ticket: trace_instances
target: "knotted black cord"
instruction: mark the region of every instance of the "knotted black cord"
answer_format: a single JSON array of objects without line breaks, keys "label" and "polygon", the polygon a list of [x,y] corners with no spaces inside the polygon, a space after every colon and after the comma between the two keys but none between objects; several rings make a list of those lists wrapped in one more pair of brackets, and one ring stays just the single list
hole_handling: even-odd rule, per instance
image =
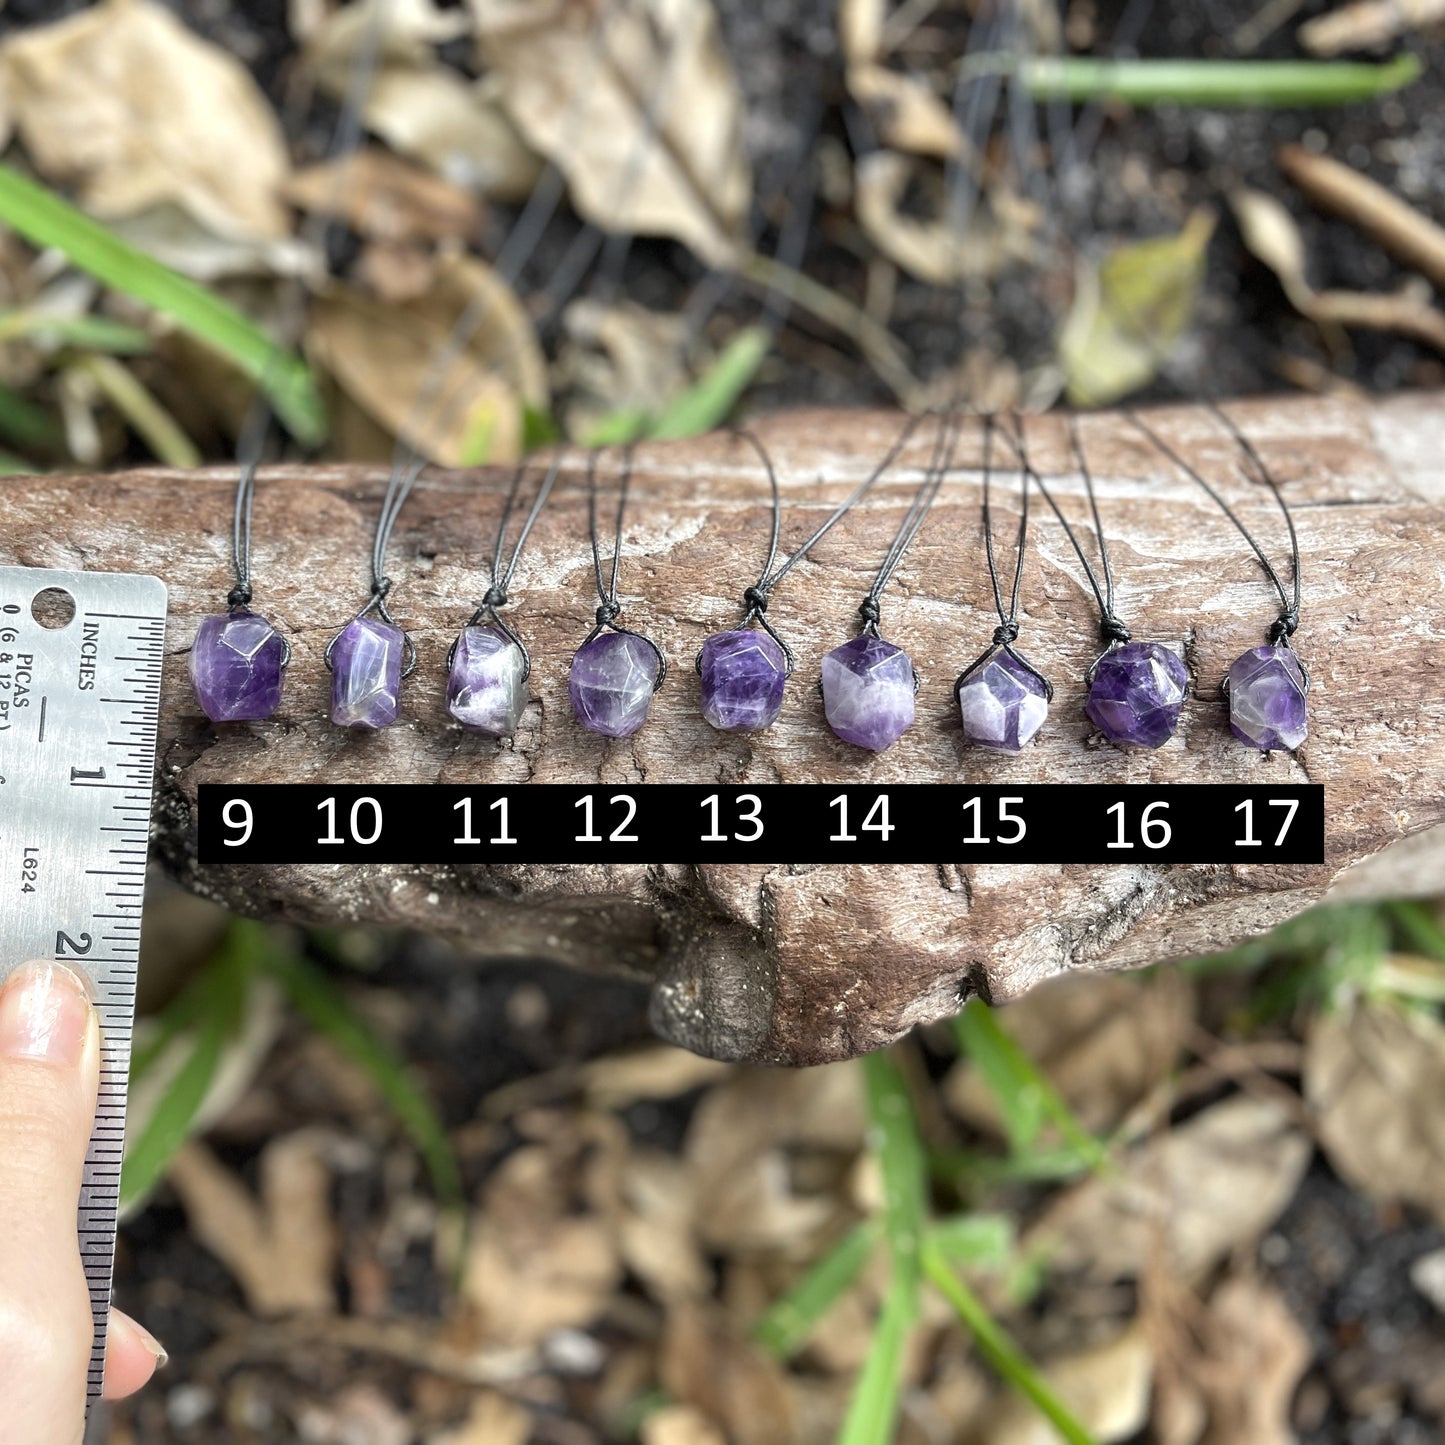
[{"label": "knotted black cord", "polygon": [[992,462],[992,442],[996,424],[992,414],[982,417],[983,433],[983,464],[982,509],[986,553],[995,606],[1000,620],[988,648],[957,677],[953,691],[957,698],[967,678],[980,669],[1001,649],[1043,685],[1046,702],[1053,702],[1053,688],[1049,679],[1012,646],[1020,632],[1018,617],[1029,520],[1030,482],[1028,471],[1020,464],[1020,520],[1016,547],[1017,553],[1009,605],[1005,608],[1000,577],[996,561],[990,505]]},{"label": "knotted black cord", "polygon": [[[933,453],[921,483],[890,545],[873,583],[857,610],[864,624],[860,632],[881,639],[879,628],[881,595],[899,566],[921,527],[951,466],[961,428],[961,420],[956,412],[950,410],[940,417]],[[921,683],[915,671],[915,692]]]},{"label": "knotted black cord", "polygon": [[766,598],[773,588],[791,571],[852,507],[858,503],[892,465],[927,413],[921,413],[907,418],[899,434],[877,466],[829,516],[807,540],[768,576],[760,580],[754,591]]},{"label": "knotted black cord", "polygon": [[[273,413],[264,388],[282,358],[282,348],[279,340],[270,349],[255,397],[249,407],[236,448],[240,469],[233,510],[232,557],[235,584],[228,596],[228,611],[249,608],[253,594],[251,574],[253,510],[256,474],[269,432]],[[371,18],[359,52],[359,63],[351,73],[336,126],[328,150],[329,159],[352,154],[362,135],[362,112],[376,72],[383,35],[383,20],[386,7],[382,4]],[[303,240],[311,240],[323,258],[340,208],[340,193],[345,174],[344,166],[336,178],[331,204],[312,216],[303,230]],[[283,636],[282,668],[288,666],[292,656],[289,640]],[[301,310],[293,293],[291,322],[295,322]]]},{"label": "knotted black cord", "polygon": [[[522,655],[524,666],[521,680],[524,684],[530,677],[531,659],[529,650],[520,635],[500,614],[500,609],[508,605],[510,586],[527,540],[551,492],[560,470],[565,451],[559,449],[541,484],[505,567],[503,563],[507,531],[527,469],[525,461],[516,468],[507,493],[498,527],[490,585],[466,626],[491,625],[501,632]],[[460,638],[453,641],[447,653],[446,666],[450,671]]]},{"label": "knotted black cord", "polygon": [[597,521],[597,451],[589,453],[587,477],[589,526],[596,584],[600,603],[595,614],[595,624],[580,646],[584,647],[606,630],[639,638],[651,647],[658,661],[658,673],[653,686],[654,694],[662,687],[667,671],[667,660],[659,644],[646,634],[620,625],[616,620],[622,610],[617,593],[623,541],[624,516],[632,476],[633,449],[630,445],[625,449],[618,487],[618,501],[609,581],[604,581]]},{"label": "knotted black cord", "polygon": [[[1249,545],[1279,596],[1281,611],[1267,634],[1271,646],[1283,646],[1293,651],[1292,636],[1299,626],[1301,601],[1301,568],[1298,538],[1292,515],[1280,489],[1255,447],[1218,405],[1209,400],[1209,407],[1235,439],[1260,478],[1269,487],[1285,519],[1290,543],[1292,588],[1288,589],[1260,545],[1236,513],[1212,484],[1132,411],[1125,410],[1125,418],[1178,468],[1200,486],[1220,508]],[[1307,691],[1310,684],[1308,669],[1296,653]]]},{"label": "knotted black cord", "polygon": [[1093,662],[1085,675],[1085,682],[1091,685],[1099,663],[1108,652],[1131,639],[1130,630],[1115,611],[1115,587],[1092,478],[1078,433],[1077,418],[1069,413],[1067,420],[1071,450],[1083,478],[1091,509],[1104,579],[1103,587],[1085,554],[1076,532],[1063,513],[1049,489],[1029,459],[1022,427],[1018,418],[1014,419],[1014,433],[1000,427],[1000,433],[1009,443],[1032,484],[1036,486],[1060,522],[1083,567],[1100,612],[1099,632],[1106,645],[1105,650]]},{"label": "knotted black cord", "polygon": [[[373,540],[371,556],[371,594],[368,600],[353,616],[348,623],[357,621],[373,611],[390,626],[398,627],[386,601],[394,584],[385,572],[385,555],[398,516],[417,478],[426,465],[425,459],[416,458],[403,474],[391,476],[384,495]],[[411,635],[402,628],[406,657],[401,677],[409,676],[417,664],[417,651]],[[345,627],[330,639],[323,657],[325,665],[332,671],[334,649]]]},{"label": "knotted black cord", "polygon": [[[755,622],[777,643],[785,658],[785,677],[791,677],[795,668],[795,658],[786,640],[767,619],[769,575],[774,565],[780,541],[781,521],[781,497],[776,472],[771,458],[760,438],[748,430],[739,428],[734,431],[735,436],[748,442],[757,453],[765,469],[770,487],[772,516],[768,551],[757,582],[744,589],[742,599],[745,611],[740,627],[747,628]],[[702,652],[700,648],[695,658],[695,671],[702,673]]]}]

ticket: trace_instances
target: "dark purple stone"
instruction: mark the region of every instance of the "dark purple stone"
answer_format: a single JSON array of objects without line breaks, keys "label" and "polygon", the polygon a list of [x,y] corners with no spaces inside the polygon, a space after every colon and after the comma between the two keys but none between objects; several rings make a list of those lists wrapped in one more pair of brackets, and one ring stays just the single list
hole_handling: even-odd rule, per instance
[{"label": "dark purple stone", "polygon": [[1159,642],[1128,642],[1105,653],[1098,661],[1084,711],[1110,741],[1121,747],[1156,748],[1162,746],[1175,731],[1187,690],[1188,672],[1180,656]]},{"label": "dark purple stone", "polygon": [[1307,737],[1306,681],[1304,671],[1293,650],[1282,645],[1261,645],[1248,650],[1231,665],[1227,677],[1231,731],[1243,742],[1261,750],[1293,750],[1301,746]]},{"label": "dark purple stone", "polygon": [[886,749],[913,723],[915,711],[915,677],[910,658],[901,648],[865,633],[826,654],[822,666],[822,686],[825,715],[830,728],[844,741],[876,752]]},{"label": "dark purple stone", "polygon": [[777,717],[782,704],[787,673],[786,657],[775,639],[760,629],[729,630],[709,636],[702,644],[700,662],[702,715],[713,728],[727,732],[750,732],[768,728]]},{"label": "dark purple stone", "polygon": [[974,745],[995,751],[1018,752],[1031,741],[1048,715],[1048,702],[1045,684],[1005,650],[1000,650],[964,681],[957,692],[964,737]]},{"label": "dark purple stone", "polygon": [[588,730],[610,737],[626,737],[638,731],[646,720],[659,670],[659,658],[647,639],[625,632],[607,631],[583,644],[573,657],[569,675],[569,695],[577,718]]},{"label": "dark purple stone", "polygon": [[207,717],[216,722],[260,720],[270,717],[279,705],[283,690],[286,647],[283,638],[267,620],[245,609],[207,617],[201,621],[189,658],[189,671],[197,699]]},{"label": "dark purple stone", "polygon": [[406,647],[405,635],[400,628],[377,619],[365,617],[352,620],[339,635],[332,650],[333,694],[331,721],[338,726],[364,730],[377,730],[393,725],[398,718],[401,675]]}]

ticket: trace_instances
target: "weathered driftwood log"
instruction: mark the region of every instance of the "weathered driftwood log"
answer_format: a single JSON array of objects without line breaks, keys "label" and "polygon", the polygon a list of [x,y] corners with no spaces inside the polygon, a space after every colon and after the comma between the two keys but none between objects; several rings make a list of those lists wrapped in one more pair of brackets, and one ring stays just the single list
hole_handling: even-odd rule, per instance
[{"label": "weathered driftwood log", "polygon": [[[638,452],[622,582],[628,621],[661,639],[675,666],[645,728],[628,741],[604,742],[576,726],[566,699],[566,666],[595,609],[580,459],[566,470],[516,579],[517,619],[535,654],[532,704],[512,745],[461,734],[443,713],[443,655],[484,586],[504,474],[428,474],[411,499],[393,541],[394,607],[421,650],[399,727],[378,735],[350,736],[328,725],[324,644],[365,595],[367,552],[384,476],[374,468],[278,467],[262,473],[257,500],[257,606],[290,633],[295,655],[282,713],[270,723],[214,729],[196,711],[183,664],[199,616],[219,609],[228,587],[230,470],[0,482],[0,563],[158,572],[170,583],[172,617],[160,749],[159,852],[188,885],[247,912],[306,920],[418,926],[492,957],[546,958],[652,980],[656,1028],[670,1040],[712,1055],[805,1064],[866,1051],[978,994],[1003,1000],[1062,970],[1128,967],[1229,945],[1336,891],[1363,895],[1438,888],[1445,856],[1445,444],[1439,398],[1403,398],[1370,407],[1304,398],[1239,405],[1233,410],[1286,488],[1298,521],[1306,582],[1300,647],[1314,675],[1309,742],[1296,756],[1257,754],[1231,740],[1217,701],[1223,669],[1273,620],[1272,597],[1241,540],[1207,498],[1115,415],[1083,420],[1127,617],[1144,638],[1183,639],[1196,690],[1176,739],[1158,752],[1127,756],[1097,741],[1082,714],[1081,677],[1097,649],[1093,603],[1057,522],[1039,513],[1024,580],[1027,649],[1059,688],[1042,740],[1016,759],[973,754],[962,745],[950,688],[994,628],[981,544],[977,435],[966,434],[955,473],[884,601],[885,633],[910,651],[924,679],[916,727],[884,755],[862,755],[827,732],[815,686],[821,654],[850,634],[857,604],[916,484],[932,438],[922,427],[893,472],[779,589],[770,615],[791,638],[801,664],[778,724],[760,737],[718,736],[699,719],[692,657],[703,636],[737,618],[739,595],[761,561],[768,519],[766,484],[752,449],[726,434]],[[971,867],[947,857],[932,867],[196,867],[191,804],[201,781],[646,781],[1322,781],[1328,789],[1328,861],[1324,867]],[[775,417],[759,428],[777,462],[785,500],[784,547],[796,545],[878,459],[900,425],[896,415],[811,413]],[[1205,409],[1154,411],[1152,422],[1225,490],[1278,553],[1282,529],[1264,491],[1240,478],[1236,446]],[[1084,509],[1060,419],[1029,423],[1032,457],[1075,517]]]}]

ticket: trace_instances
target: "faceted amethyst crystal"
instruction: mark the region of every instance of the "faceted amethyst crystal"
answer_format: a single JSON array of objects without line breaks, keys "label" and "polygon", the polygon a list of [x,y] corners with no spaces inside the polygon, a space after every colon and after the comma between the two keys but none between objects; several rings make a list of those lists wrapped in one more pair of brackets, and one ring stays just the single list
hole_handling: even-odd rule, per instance
[{"label": "faceted amethyst crystal", "polygon": [[511,737],[529,698],[525,679],[526,661],[520,648],[497,627],[476,625],[465,628],[458,638],[449,673],[446,705],[451,716],[469,730],[494,737]]},{"label": "faceted amethyst crystal", "polygon": [[1231,665],[1227,677],[1231,731],[1243,742],[1261,750],[1294,750],[1304,743],[1307,733],[1305,674],[1293,650],[1282,645],[1261,645],[1248,650]]},{"label": "faceted amethyst crystal", "polygon": [[332,722],[338,726],[374,731],[392,725],[398,718],[401,675],[406,644],[404,633],[394,625],[367,616],[351,621],[336,638],[332,653],[333,681]]},{"label": "faceted amethyst crystal", "polygon": [[569,694],[577,719],[589,730],[612,738],[633,735],[645,723],[659,671],[658,657],[648,640],[630,633],[608,631],[583,644],[574,656],[569,673]]},{"label": "faceted amethyst crystal", "polygon": [[822,688],[825,716],[831,729],[844,741],[876,752],[886,749],[913,723],[915,710],[915,677],[910,658],[899,647],[865,633],[826,654],[822,666]]},{"label": "faceted amethyst crystal", "polygon": [[957,693],[965,738],[974,745],[995,751],[1018,752],[1033,738],[1047,717],[1048,703],[1045,684],[1005,650],[1000,650],[963,682]]},{"label": "faceted amethyst crystal", "polygon": [[726,732],[750,732],[768,728],[780,713],[787,674],[786,657],[776,640],[760,628],[724,631],[707,637],[702,646],[700,660],[702,717],[714,728]]},{"label": "faceted amethyst crystal", "polygon": [[1174,652],[1160,643],[1129,642],[1105,653],[1098,662],[1084,711],[1110,741],[1122,747],[1158,748],[1174,733],[1187,691],[1188,673],[1182,659]]},{"label": "faceted amethyst crystal", "polygon": [[226,614],[205,617],[201,622],[189,657],[189,670],[198,702],[208,718],[216,722],[268,719],[278,707],[282,694],[286,648],[283,638],[267,620],[247,610],[239,609]]}]

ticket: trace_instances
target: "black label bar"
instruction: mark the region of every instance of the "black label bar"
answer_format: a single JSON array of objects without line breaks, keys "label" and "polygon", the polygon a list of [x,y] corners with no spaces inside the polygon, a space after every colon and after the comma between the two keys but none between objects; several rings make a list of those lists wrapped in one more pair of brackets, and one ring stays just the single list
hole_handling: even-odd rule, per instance
[{"label": "black label bar", "polygon": [[1248,786],[1228,784],[1116,785],[624,785],[205,785],[199,787],[199,855],[201,863],[611,863],[690,864],[716,862],[773,864],[999,862],[1057,864],[1186,863],[1321,864],[1324,860],[1324,788],[1319,785]]}]

